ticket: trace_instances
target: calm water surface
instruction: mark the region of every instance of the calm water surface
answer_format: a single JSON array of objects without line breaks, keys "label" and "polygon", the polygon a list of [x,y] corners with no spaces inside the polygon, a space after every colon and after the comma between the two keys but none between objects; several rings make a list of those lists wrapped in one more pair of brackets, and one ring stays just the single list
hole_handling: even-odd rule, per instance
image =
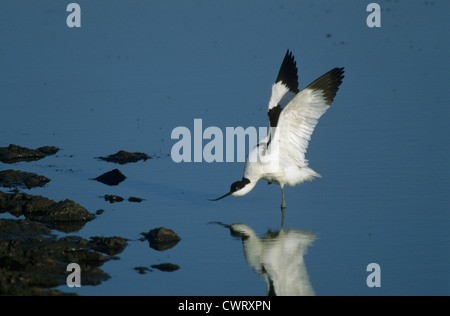
[{"label": "calm water surface", "polygon": [[[0,168],[35,172],[52,179],[45,187],[23,191],[58,200],[70,198],[91,211],[106,210],[76,234],[85,237],[118,235],[130,239],[125,251],[102,267],[112,278],[98,286],[86,286],[76,290],[58,287],[84,295],[266,295],[268,288],[283,293],[329,295],[450,295],[449,134],[449,46],[446,21],[450,10],[449,1],[421,1],[407,2],[378,1],[382,9],[382,28],[367,28],[365,1],[275,1],[207,3],[202,1],[156,3],[144,1],[79,1],[82,11],[82,28],[69,30],[65,22],[68,14],[60,1],[2,1],[0,7],[0,147],[12,144],[35,148],[49,144],[61,148],[57,155],[38,161],[8,165],[0,163]],[[203,127],[267,126],[266,112],[270,89],[287,48],[293,51],[299,67],[300,88],[335,66],[344,66],[347,75],[330,110],[322,117],[312,137],[307,156],[311,167],[324,177],[286,190],[287,212],[281,229],[280,188],[261,181],[249,195],[215,202],[206,201],[226,193],[231,183],[241,178],[244,163],[174,163],[168,154],[176,141],[171,139],[171,130],[180,125],[193,130],[194,118],[202,118]],[[162,252],[151,249],[147,242],[138,241],[142,233],[161,226],[175,230],[182,239],[178,246]],[[147,152],[153,159],[120,166],[95,159],[122,150]],[[118,167],[128,178],[114,188],[89,179]],[[366,266],[377,262],[381,269],[381,288],[368,288]],[[133,268],[171,262],[181,268],[173,272],[153,271],[141,275]],[[111,204],[102,200],[105,193],[144,198],[142,203],[123,202]],[[286,275],[293,276],[288,287]]]}]

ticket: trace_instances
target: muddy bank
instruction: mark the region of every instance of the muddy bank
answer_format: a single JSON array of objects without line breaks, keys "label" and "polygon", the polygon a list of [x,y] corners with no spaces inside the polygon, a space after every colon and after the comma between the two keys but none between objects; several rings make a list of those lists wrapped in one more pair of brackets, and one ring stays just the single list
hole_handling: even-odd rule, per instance
[{"label": "muddy bank", "polygon": [[66,295],[61,291],[50,289],[65,284],[70,272],[66,272],[68,264],[73,263],[79,264],[81,268],[81,286],[90,285],[97,285],[111,277],[99,268],[107,261],[115,258],[110,255],[120,254],[125,248],[128,242],[120,237],[93,237],[89,240],[74,236],[70,236],[59,238],[50,233],[50,229],[45,225],[28,220],[0,219],[0,295]]},{"label": "muddy bank", "polygon": [[63,201],[57,202],[38,195],[36,196],[23,193],[5,193],[0,190],[0,213],[7,212],[17,217],[23,216],[28,219],[42,223],[45,223],[48,227],[65,232],[72,232],[80,230],[86,222],[93,220],[96,216],[89,212],[82,206],[72,201],[67,199]]},{"label": "muddy bank", "polygon": [[7,147],[0,147],[0,160],[1,162],[10,164],[22,161],[34,161],[42,159],[49,155],[55,154],[60,150],[56,147],[52,146],[44,146],[39,148],[35,150],[23,147],[17,145],[11,144]]}]

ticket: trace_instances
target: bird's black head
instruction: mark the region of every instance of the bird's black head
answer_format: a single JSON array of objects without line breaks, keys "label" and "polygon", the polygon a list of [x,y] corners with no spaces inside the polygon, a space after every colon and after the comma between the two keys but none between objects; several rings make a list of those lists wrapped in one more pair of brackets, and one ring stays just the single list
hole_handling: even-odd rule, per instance
[{"label": "bird's black head", "polygon": [[234,182],[230,187],[230,191],[226,194],[216,199],[210,199],[210,201],[216,201],[221,199],[230,195],[234,195],[238,196],[246,194],[248,192],[246,192],[242,194],[233,194],[241,190],[248,185],[251,181],[248,179],[244,177],[242,180]]},{"label": "bird's black head", "polygon": [[242,180],[234,182],[230,187],[230,194],[239,190],[243,188],[248,184],[250,183],[250,180],[246,178],[242,178]]}]

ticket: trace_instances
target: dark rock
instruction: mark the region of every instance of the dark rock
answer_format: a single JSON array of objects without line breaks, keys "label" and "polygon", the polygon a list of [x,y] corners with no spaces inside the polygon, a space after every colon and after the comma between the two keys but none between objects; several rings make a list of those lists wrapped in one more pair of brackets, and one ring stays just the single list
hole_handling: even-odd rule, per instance
[{"label": "dark rock", "polygon": [[162,227],[151,230],[147,233],[141,233],[149,242],[149,246],[154,249],[159,251],[163,251],[171,248],[175,246],[181,239],[173,230]]},{"label": "dark rock", "polygon": [[150,267],[157,269],[161,271],[168,272],[172,272],[178,270],[180,267],[178,265],[170,263],[163,263],[161,264],[153,265]]},{"label": "dark rock", "polygon": [[97,159],[100,159],[108,162],[112,162],[122,164],[130,163],[140,161],[138,160],[143,160],[145,161],[151,157],[144,153],[138,152],[136,152],[132,153],[121,150],[115,154],[107,156],[108,157],[97,157]]},{"label": "dark rock", "polygon": [[116,195],[105,195],[104,197],[105,201],[107,201],[111,203],[121,202],[125,199],[121,197]]},{"label": "dark rock", "polygon": [[24,205],[23,213],[26,218],[41,222],[51,222],[55,221],[59,222],[76,221],[89,221],[95,218],[95,216],[89,212],[79,204],[67,199],[56,203],[53,201],[39,196],[32,199]]},{"label": "dark rock", "polygon": [[120,253],[124,250],[127,245],[127,242],[125,238],[119,237],[113,236],[115,237],[91,237],[89,243],[91,248],[96,251],[104,253],[110,255],[116,255]]},{"label": "dark rock", "polygon": [[[78,263],[82,269],[81,278],[81,285],[97,285],[111,277],[99,268],[110,259],[95,250],[96,244],[77,236],[69,236],[61,238],[51,234],[49,230],[45,225],[27,220],[0,219],[0,295],[66,295],[62,291],[49,289],[56,286],[65,285],[69,274],[66,270],[69,263]],[[110,244],[114,250],[116,242],[99,242],[104,245]],[[109,240],[105,237],[99,240]],[[111,237],[115,241],[117,237]]]},{"label": "dark rock", "polygon": [[130,202],[135,202],[139,203],[143,201],[143,200],[142,198],[134,197],[129,197],[128,200]]},{"label": "dark rock", "polygon": [[60,149],[54,146],[42,146],[44,147],[37,148],[37,152],[38,151],[46,155],[47,156],[56,154],[59,150]]},{"label": "dark rock", "polygon": [[76,231],[83,227],[85,223],[95,218],[95,215],[90,213],[80,205],[70,200],[66,200],[58,202],[53,201],[41,196],[35,196],[23,193],[14,193],[8,194],[0,191],[0,213],[8,212],[17,217],[24,215],[28,219],[44,223],[52,228],[66,232]]},{"label": "dark rock", "polygon": [[42,235],[46,235],[50,234],[51,230],[49,228],[42,224],[27,220],[14,220],[0,219],[0,240],[13,240],[19,237],[25,239],[30,238],[34,238],[38,237]]},{"label": "dark rock", "polygon": [[0,186],[11,188],[17,188],[17,187],[30,189],[34,187],[41,187],[51,181],[47,178],[45,176],[41,176],[34,173],[25,172],[14,170],[9,169],[7,170],[0,171]]},{"label": "dark rock", "polygon": [[125,177],[117,168],[113,170],[105,173],[96,178],[92,179],[100,182],[110,186],[117,185],[126,179],[126,175]]},{"label": "dark rock", "polygon": [[1,162],[10,164],[22,161],[34,161],[39,160],[47,156],[47,155],[56,153],[59,149],[52,146],[48,146],[42,147],[37,150],[35,150],[11,144],[7,147],[0,147],[0,160]]}]

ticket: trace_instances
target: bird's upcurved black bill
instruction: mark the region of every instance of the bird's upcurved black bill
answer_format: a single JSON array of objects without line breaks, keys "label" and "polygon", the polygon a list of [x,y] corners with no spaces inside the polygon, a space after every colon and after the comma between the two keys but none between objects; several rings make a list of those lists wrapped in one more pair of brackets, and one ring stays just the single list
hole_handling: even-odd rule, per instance
[{"label": "bird's upcurved black bill", "polygon": [[210,201],[217,201],[226,197],[230,195],[231,195],[232,192],[228,192],[228,193],[218,198],[214,199],[207,199]]}]

